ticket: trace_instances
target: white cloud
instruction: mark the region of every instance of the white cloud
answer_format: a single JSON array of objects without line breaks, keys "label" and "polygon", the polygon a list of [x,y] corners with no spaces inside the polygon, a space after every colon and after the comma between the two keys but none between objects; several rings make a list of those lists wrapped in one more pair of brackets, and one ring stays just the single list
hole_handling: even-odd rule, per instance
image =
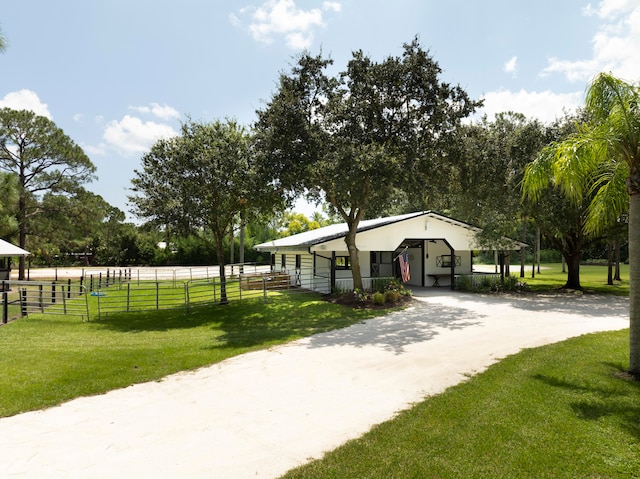
[{"label": "white cloud", "polygon": [[148,106],[129,106],[129,109],[142,113],[151,114],[163,120],[169,120],[180,116],[179,112],[174,108],[167,105],[161,105],[157,103],[152,103]]},{"label": "white cloud", "polygon": [[106,156],[107,152],[107,145],[104,143],[100,143],[99,145],[95,146],[83,144],[80,145],[85,153],[91,156]]},{"label": "white cloud", "polygon": [[[273,43],[275,37],[283,37],[288,47],[297,50],[307,48],[313,43],[313,29],[325,26],[323,11],[341,12],[342,3],[331,1],[324,1],[321,8],[314,8],[307,10],[301,9],[297,7],[294,0],[268,0],[259,7],[246,7],[239,10],[240,16],[249,16],[250,20],[247,29],[255,40],[267,44]],[[228,19],[235,26],[241,26],[242,22],[239,16],[231,14]]]},{"label": "white cloud", "polygon": [[342,4],[338,2],[330,1],[326,1],[324,2],[323,3],[323,10],[328,11],[340,12],[342,9]]},{"label": "white cloud", "polygon": [[602,0],[595,9],[590,3],[583,10],[584,14],[590,16],[595,15],[601,18],[607,18],[622,12],[628,12],[636,4],[636,0]]},{"label": "white cloud", "polygon": [[16,110],[30,110],[37,114],[37,115],[52,119],[52,117],[48,109],[48,105],[46,103],[42,103],[37,94],[31,90],[23,89],[18,91],[8,93],[0,102],[0,108],[10,108]]},{"label": "white cloud", "polygon": [[73,115],[73,120],[77,123],[84,123],[84,114],[80,113],[78,113]]},{"label": "white cloud", "polygon": [[602,0],[596,9],[590,5],[583,12],[588,15],[596,15],[602,19],[602,24],[592,41],[593,47],[592,57],[575,61],[551,58],[547,67],[543,70],[542,75],[546,76],[552,73],[564,74],[569,81],[584,82],[589,80],[600,71],[610,72],[624,79],[634,81],[640,79],[640,6],[636,0]]},{"label": "white cloud", "polygon": [[130,115],[126,115],[119,121],[112,121],[108,123],[103,134],[103,138],[108,146],[115,149],[124,156],[130,156],[140,154],[146,152],[154,142],[162,138],[167,138],[178,134],[170,125],[153,122],[144,122],[139,118]]},{"label": "white cloud", "polygon": [[480,116],[486,114],[491,121],[497,113],[511,111],[523,114],[529,118],[536,118],[545,123],[549,123],[558,118],[562,117],[565,111],[572,111],[582,105],[583,93],[579,92],[564,94],[558,94],[550,91],[536,92],[529,92],[522,90],[515,92],[506,90],[487,93],[484,97],[484,106],[478,113]]},{"label": "white cloud", "polygon": [[514,56],[506,62],[503,67],[503,68],[505,72],[510,74],[514,77],[516,76],[517,70],[517,56]]}]

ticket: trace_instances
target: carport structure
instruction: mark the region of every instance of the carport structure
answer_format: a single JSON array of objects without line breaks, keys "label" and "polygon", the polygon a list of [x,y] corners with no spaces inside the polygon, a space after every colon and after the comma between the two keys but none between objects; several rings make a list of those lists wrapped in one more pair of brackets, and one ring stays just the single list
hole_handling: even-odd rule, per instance
[{"label": "carport structure", "polygon": [[0,281],[10,280],[11,265],[10,260],[13,257],[25,257],[31,254],[27,251],[4,240],[0,239]]}]

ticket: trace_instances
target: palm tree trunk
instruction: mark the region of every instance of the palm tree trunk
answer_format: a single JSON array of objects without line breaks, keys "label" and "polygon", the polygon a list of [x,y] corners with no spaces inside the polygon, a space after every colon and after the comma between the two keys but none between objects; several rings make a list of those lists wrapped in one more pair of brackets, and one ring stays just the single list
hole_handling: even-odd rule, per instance
[{"label": "palm tree trunk", "polygon": [[630,284],[629,301],[630,329],[630,365],[629,370],[636,378],[640,378],[640,193],[630,194],[628,231],[629,237],[629,280]]}]

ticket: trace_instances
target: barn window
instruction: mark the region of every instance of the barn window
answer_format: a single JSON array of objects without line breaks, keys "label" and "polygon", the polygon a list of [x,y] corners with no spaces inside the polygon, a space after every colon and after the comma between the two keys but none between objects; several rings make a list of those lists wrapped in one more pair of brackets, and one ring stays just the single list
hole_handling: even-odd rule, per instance
[{"label": "barn window", "polygon": [[349,256],[336,256],[335,259],[335,268],[338,270],[347,270],[351,269],[349,258]]}]

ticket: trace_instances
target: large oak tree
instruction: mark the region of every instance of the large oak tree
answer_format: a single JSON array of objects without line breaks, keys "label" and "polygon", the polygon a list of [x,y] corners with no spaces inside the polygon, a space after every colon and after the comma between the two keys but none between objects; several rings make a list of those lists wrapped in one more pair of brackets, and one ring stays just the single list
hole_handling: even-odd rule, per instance
[{"label": "large oak tree", "polygon": [[363,288],[356,241],[356,231],[361,220],[366,217],[375,217],[394,200],[394,196],[399,189],[419,191],[425,184],[438,176],[438,169],[434,165],[448,136],[480,103],[471,100],[463,89],[439,80],[441,69],[435,60],[415,40],[405,45],[401,57],[388,57],[377,64],[360,51],[354,52],[345,70],[334,76],[328,75],[332,60],[303,53],[288,74],[281,74],[278,89],[264,109],[258,111],[256,134],[262,174],[267,180],[292,196],[305,194],[312,200],[324,199],[349,226],[345,240],[352,269],[354,288]]}]

